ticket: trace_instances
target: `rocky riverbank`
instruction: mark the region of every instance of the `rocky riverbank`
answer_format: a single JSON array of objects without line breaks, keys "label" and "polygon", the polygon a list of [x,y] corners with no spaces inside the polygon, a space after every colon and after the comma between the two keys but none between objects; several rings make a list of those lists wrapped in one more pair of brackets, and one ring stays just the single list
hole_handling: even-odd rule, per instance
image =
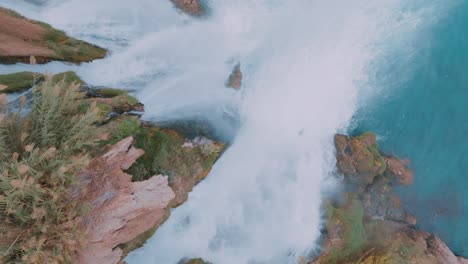
[{"label": "rocky riverbank", "polygon": [[[78,221],[84,236],[76,252],[72,253],[77,263],[119,263],[127,253],[143,244],[169,216],[171,208],[178,206],[186,201],[189,193],[196,184],[206,177],[214,163],[224,149],[224,144],[207,138],[203,136],[187,137],[177,131],[142,122],[137,114],[145,109],[143,105],[123,90],[88,86],[73,71],[51,76],[41,76],[31,83],[29,78],[18,78],[24,75],[29,77],[29,73],[0,75],[0,80],[18,80],[18,83],[11,81],[7,83],[8,87],[35,87],[32,96],[37,96],[43,84],[38,80],[45,79],[48,84],[63,87],[78,85],[83,96],[76,101],[77,116],[95,108],[96,119],[93,135],[98,141],[99,148],[90,149],[84,154],[94,159],[77,175],[78,184],[72,186],[71,192],[74,203],[86,205],[89,211],[72,221]],[[40,263],[43,259],[37,257],[38,262],[33,258],[32,263]]]}]

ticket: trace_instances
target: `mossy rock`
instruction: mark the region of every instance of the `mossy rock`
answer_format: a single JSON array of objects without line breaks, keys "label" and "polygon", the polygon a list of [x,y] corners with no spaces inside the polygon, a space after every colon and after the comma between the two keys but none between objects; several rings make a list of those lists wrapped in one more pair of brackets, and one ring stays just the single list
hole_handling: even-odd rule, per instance
[{"label": "mossy rock", "polygon": [[327,216],[327,223],[326,223],[330,241],[336,241],[330,243],[335,243],[323,257],[323,263],[343,263],[343,261],[353,256],[356,252],[360,252],[367,244],[367,234],[364,225],[364,208],[360,200],[354,195],[350,194],[346,203],[344,206],[335,206],[328,204],[326,208]]},{"label": "mossy rock", "polygon": [[41,74],[32,72],[28,72],[24,71],[25,72],[20,72],[16,73],[0,75],[0,93],[16,93],[24,91],[44,80],[44,76]]},{"label": "mossy rock", "polygon": [[350,176],[355,181],[361,184],[370,184],[377,175],[383,174],[386,168],[386,162],[383,156],[379,152],[375,134],[371,132],[367,132],[360,135],[350,138],[344,135],[336,135],[335,139],[337,166],[340,172],[347,176]]},{"label": "mossy rock", "polygon": [[85,84],[85,83],[75,72],[71,71],[66,71],[68,72],[64,72],[53,75],[52,80],[53,83],[56,83],[64,80],[65,84],[71,84],[73,83],[83,85],[81,84]]},{"label": "mossy rock", "polygon": [[[0,15],[9,23],[0,24],[0,35],[5,34],[9,42],[3,43],[3,47],[8,47],[7,52],[3,53],[0,52],[0,63],[10,64],[19,63],[36,63],[40,64],[52,61],[63,61],[77,63],[88,62],[97,59],[105,58],[107,50],[92,44],[67,36],[63,31],[55,29],[51,25],[41,22],[32,20],[24,17],[14,11],[0,7]],[[23,31],[13,31],[8,27],[12,25],[18,25]]]}]

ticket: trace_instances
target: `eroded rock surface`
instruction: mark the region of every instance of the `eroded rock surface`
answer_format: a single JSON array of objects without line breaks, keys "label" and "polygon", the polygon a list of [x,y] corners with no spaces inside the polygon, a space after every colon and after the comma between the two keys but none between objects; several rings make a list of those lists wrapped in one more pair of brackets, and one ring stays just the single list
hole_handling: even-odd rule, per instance
[{"label": "eroded rock surface", "polygon": [[132,182],[132,176],[124,172],[145,152],[132,147],[133,138],[129,137],[124,139],[111,148],[107,153],[97,158],[78,176],[83,187],[78,196],[92,206],[91,211],[84,220],[84,228],[86,232],[86,241],[85,246],[79,253],[78,259],[79,263],[94,264],[112,264],[117,263],[121,260],[123,252],[118,246],[134,239],[139,235],[151,229],[165,218],[166,208],[175,195],[170,187],[166,176],[158,175],[141,182]]},{"label": "eroded rock surface", "polygon": [[102,58],[107,54],[106,50],[91,44],[75,39],[69,37],[63,32],[52,28],[50,25],[36,21],[28,19],[11,10],[0,8],[0,63],[12,64],[20,62],[25,63],[46,63],[53,60],[60,61],[65,61],[77,63],[86,62]]}]

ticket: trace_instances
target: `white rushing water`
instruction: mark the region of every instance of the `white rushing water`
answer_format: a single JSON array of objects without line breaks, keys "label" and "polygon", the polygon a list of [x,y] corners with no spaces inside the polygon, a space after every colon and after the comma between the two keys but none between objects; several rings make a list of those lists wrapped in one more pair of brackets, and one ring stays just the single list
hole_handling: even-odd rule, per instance
[{"label": "white rushing water", "polygon": [[[145,118],[158,121],[197,117],[204,117],[212,122],[220,134],[232,136],[232,144],[213,168],[208,178],[197,186],[185,204],[174,210],[170,218],[144,246],[129,255],[126,260],[129,264],[144,263],[176,263],[184,257],[202,257],[214,263],[291,263],[317,249],[317,240],[320,236],[322,195],[332,187],[334,162],[332,137],[335,133],[347,127],[358,105],[358,92],[373,90],[372,79],[378,63],[388,49],[387,44],[404,46],[407,55],[411,53],[412,44],[409,37],[420,26],[423,13],[428,14],[430,10],[405,7],[403,0],[358,0],[354,1],[332,0],[209,0],[210,15],[201,19],[194,19],[178,13],[167,0],[52,0],[39,6],[15,0],[0,0],[3,5],[16,9],[31,17],[49,22],[73,35],[109,48],[112,53],[107,59],[80,66],[52,63],[45,66],[1,66],[0,71],[11,72],[21,69],[61,72],[64,68],[77,71],[89,83],[125,87],[135,91],[146,106]],[[225,88],[224,83],[232,68],[239,60],[244,76],[243,89],[238,92]],[[231,120],[240,120],[239,129]]]}]

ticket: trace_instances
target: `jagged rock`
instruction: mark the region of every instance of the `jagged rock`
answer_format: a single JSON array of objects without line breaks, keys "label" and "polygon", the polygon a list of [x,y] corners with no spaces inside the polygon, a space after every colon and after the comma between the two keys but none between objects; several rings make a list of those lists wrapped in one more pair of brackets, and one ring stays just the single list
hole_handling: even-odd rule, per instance
[{"label": "jagged rock", "polygon": [[75,195],[92,206],[91,211],[84,219],[84,229],[86,233],[86,240],[84,248],[80,251],[77,258],[79,263],[94,264],[118,264],[122,257],[122,251],[118,246],[133,240],[139,235],[151,229],[167,215],[166,207],[176,195],[169,186],[167,177],[160,175],[154,176],[142,182],[132,182],[132,176],[122,171],[128,169],[145,151],[132,147],[133,138],[129,137],[121,141],[114,146],[105,154],[96,159],[78,176],[82,187]]},{"label": "jagged rock", "polygon": [[54,29],[50,25],[40,22],[28,19],[11,10],[0,8],[0,63],[11,64],[20,62],[25,63],[46,63],[52,61],[64,61],[77,63],[86,62],[105,57],[107,51],[101,48],[83,41],[68,37],[64,32]]},{"label": "jagged rock", "polygon": [[238,90],[241,88],[243,75],[242,74],[240,63],[239,63],[234,66],[234,67],[226,83],[226,86],[233,89]]},{"label": "jagged rock", "polygon": [[385,160],[387,165],[387,170],[386,168],[385,174],[391,177],[394,177],[397,181],[399,183],[403,185],[410,185],[413,183],[414,179],[414,173],[410,170],[407,167],[404,161],[401,160],[394,157],[384,157]]},{"label": "jagged rock", "polygon": [[201,3],[200,0],[171,0],[171,1],[177,8],[185,13],[186,13],[193,16],[199,16],[203,15],[207,12],[206,11],[204,7]]},{"label": "jagged rock", "polygon": [[386,162],[380,154],[377,148],[376,138],[375,134],[369,132],[364,133],[364,134],[351,138],[345,135],[335,135],[336,156],[337,162],[337,167],[340,172],[346,176],[351,178],[356,182],[363,185],[370,184],[376,176],[382,174],[386,168]]}]

